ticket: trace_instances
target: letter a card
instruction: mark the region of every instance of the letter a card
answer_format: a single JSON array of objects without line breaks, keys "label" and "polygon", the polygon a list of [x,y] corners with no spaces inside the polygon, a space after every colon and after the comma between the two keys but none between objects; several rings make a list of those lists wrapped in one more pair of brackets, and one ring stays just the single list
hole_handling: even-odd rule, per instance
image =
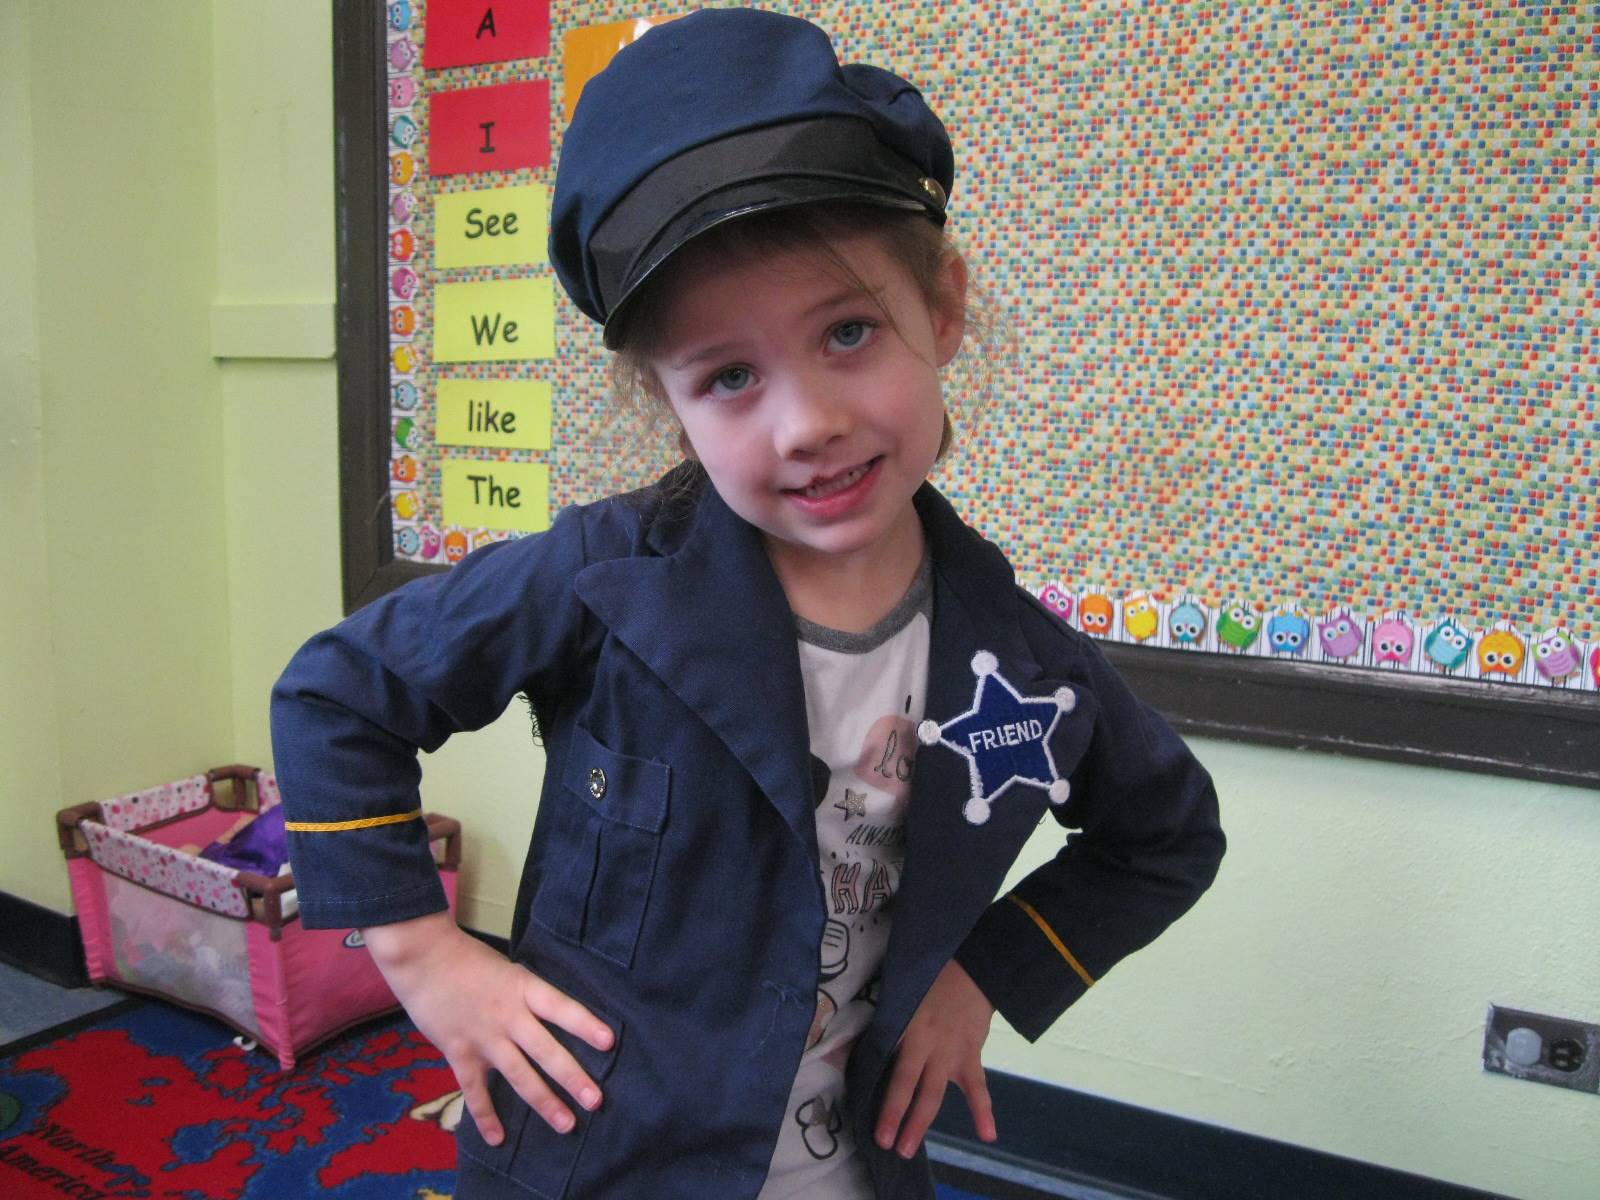
[{"label": "letter a card", "polygon": [[429,0],[427,5],[423,59],[424,67],[429,70],[547,56],[549,48],[549,0]]}]

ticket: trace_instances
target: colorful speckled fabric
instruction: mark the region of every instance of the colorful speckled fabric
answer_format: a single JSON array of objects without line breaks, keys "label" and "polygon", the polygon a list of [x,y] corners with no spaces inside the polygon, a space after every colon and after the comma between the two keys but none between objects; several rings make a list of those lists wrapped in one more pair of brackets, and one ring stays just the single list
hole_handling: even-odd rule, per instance
[{"label": "colorful speckled fabric", "polygon": [[[878,62],[918,83],[953,132],[958,162],[951,227],[1020,347],[939,480],[969,518],[1007,550],[1025,583],[1095,636],[1135,643],[1593,690],[1600,686],[1600,573],[1595,492],[1600,480],[1600,187],[1600,16],[1588,4],[1336,3],[1216,5],[1109,0],[1091,4],[774,4],[829,29],[844,61]],[[424,2],[388,3],[391,85],[391,134],[392,270],[408,296],[392,295],[395,543],[400,558],[436,562],[503,533],[442,528],[437,501],[441,457],[541,459],[552,466],[552,508],[631,486],[656,471],[662,450],[618,416],[597,331],[558,293],[555,358],[539,363],[452,365],[454,376],[548,379],[554,387],[554,448],[548,452],[441,449],[431,442],[437,369],[429,360],[432,287],[443,281],[510,276],[518,268],[432,269],[433,192],[553,180],[553,170],[427,177],[427,99],[432,90],[532,79],[552,81],[552,153],[560,155],[563,36],[577,27],[668,12],[554,2],[550,58],[423,72]]]}]

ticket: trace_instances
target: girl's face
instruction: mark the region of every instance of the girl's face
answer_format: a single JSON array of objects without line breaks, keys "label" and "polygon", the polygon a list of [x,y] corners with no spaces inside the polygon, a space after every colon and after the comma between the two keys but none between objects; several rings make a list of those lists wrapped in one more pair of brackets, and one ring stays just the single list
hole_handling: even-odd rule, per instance
[{"label": "girl's face", "polygon": [[962,338],[965,267],[955,255],[945,264],[946,312],[930,308],[909,273],[870,235],[838,239],[830,249],[854,271],[867,294],[819,252],[780,253],[763,259],[689,254],[668,291],[659,337],[648,359],[657,383],[680,423],[687,449],[699,460],[722,499],[738,514],[762,530],[779,571],[899,560],[920,552],[920,526],[910,501],[937,458],[945,424],[939,370],[955,356]]}]

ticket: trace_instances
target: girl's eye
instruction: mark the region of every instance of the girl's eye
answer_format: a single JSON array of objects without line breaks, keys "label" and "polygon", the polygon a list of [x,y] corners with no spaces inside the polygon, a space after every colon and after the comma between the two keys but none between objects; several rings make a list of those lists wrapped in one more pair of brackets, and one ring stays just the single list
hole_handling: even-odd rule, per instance
[{"label": "girl's eye", "polygon": [[830,332],[830,340],[836,348],[853,349],[865,343],[869,338],[872,328],[871,323],[863,320],[849,320],[834,326]]},{"label": "girl's eye", "polygon": [[705,390],[712,393],[728,394],[741,391],[749,385],[753,374],[745,366],[733,366],[724,369],[715,375],[708,381]]}]

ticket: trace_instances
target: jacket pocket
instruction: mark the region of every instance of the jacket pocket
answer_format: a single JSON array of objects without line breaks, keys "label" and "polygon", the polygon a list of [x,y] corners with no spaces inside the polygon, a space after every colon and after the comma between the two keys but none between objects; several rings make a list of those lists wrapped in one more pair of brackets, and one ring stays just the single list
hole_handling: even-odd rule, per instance
[{"label": "jacket pocket", "polygon": [[566,756],[559,795],[548,798],[557,806],[550,816],[549,839],[541,855],[540,874],[532,905],[532,918],[555,936],[579,945],[622,967],[631,967],[655,872],[668,809],[670,774],[668,765],[611,751],[580,726],[575,726]]},{"label": "jacket pocket", "polygon": [[[552,1200],[561,1200],[596,1115],[587,1112],[556,1085],[556,1090],[576,1118],[575,1128],[565,1135],[555,1131],[518,1096],[498,1072],[490,1072],[488,1089],[506,1135],[500,1145],[491,1147],[484,1142],[470,1114],[464,1111],[457,1133],[458,1153],[494,1174],[510,1180],[529,1193]],[[557,1026],[547,1025],[553,1036],[568,1050],[603,1091],[622,1045],[623,1029],[612,1015],[587,1002],[586,1006],[615,1033],[612,1050],[602,1052]]]}]

